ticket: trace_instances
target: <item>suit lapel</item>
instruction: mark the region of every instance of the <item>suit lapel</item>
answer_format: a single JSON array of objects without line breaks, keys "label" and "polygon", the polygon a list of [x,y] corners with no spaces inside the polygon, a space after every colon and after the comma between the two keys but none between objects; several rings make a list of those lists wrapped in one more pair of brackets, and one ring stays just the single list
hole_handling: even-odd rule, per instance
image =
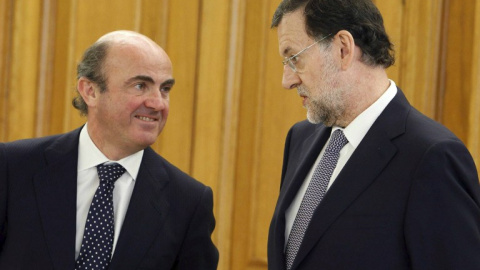
[{"label": "suit lapel", "polygon": [[[318,124],[313,133],[310,134],[299,147],[299,149],[290,149],[291,152],[300,151],[300,153],[304,153],[293,174],[288,173],[283,180],[284,181],[279,196],[277,210],[277,219],[274,221],[275,223],[274,237],[276,244],[272,245],[277,249],[273,252],[276,254],[275,258],[277,258],[275,264],[279,266],[285,266],[284,248],[285,242],[285,213],[298,191],[309,171],[315,162],[321,150],[328,139],[332,128],[327,128]],[[293,179],[290,181],[287,179]]]},{"label": "suit lapel", "polygon": [[78,142],[80,129],[61,136],[52,143],[52,145],[45,150],[46,165],[45,170],[41,172],[34,177],[34,186],[37,198],[37,203],[42,222],[45,237],[49,252],[55,269],[73,269],[74,265],[75,249],[76,217],[76,194],[77,172]]},{"label": "suit lapel", "polygon": [[340,173],[320,204],[316,209],[305,235],[305,237],[292,267],[294,270],[320,239],[334,221],[354,202],[357,197],[375,181],[381,172],[394,156],[397,151],[396,147],[392,142],[393,138],[403,133],[405,129],[405,120],[410,106],[404,96],[399,89],[397,96],[393,99],[368,132],[349,160]]},{"label": "suit lapel", "polygon": [[[349,207],[362,192],[372,184],[378,175],[388,163],[395,153],[396,149],[386,138],[379,138],[375,139],[371,137],[365,138],[359,146],[333,184],[318,207],[317,207],[307,230],[303,241],[292,268],[295,269],[295,265],[299,263],[308,253],[319,240],[332,223],[340,216],[345,209]],[[362,151],[362,149],[370,149],[369,152]],[[375,148],[382,144],[381,148]]]},{"label": "suit lapel", "polygon": [[[323,126],[319,126],[314,134],[304,141],[300,150],[297,150],[305,153],[302,159],[294,173],[292,178],[293,180],[289,182],[285,182],[286,187],[282,187],[282,191],[279,196],[280,205],[280,209],[284,212],[290,205],[292,201],[296,195],[305,178],[318,157],[319,154],[329,137],[331,132],[331,128],[326,128]],[[288,176],[285,178],[289,178]]]},{"label": "suit lapel", "polygon": [[146,148],[144,154],[135,186],[126,215],[112,259],[110,267],[113,269],[119,268],[126,269],[136,269],[150,246],[160,231],[168,213],[169,204],[165,199],[164,193],[167,189],[169,178],[164,167],[158,157],[151,148]]}]

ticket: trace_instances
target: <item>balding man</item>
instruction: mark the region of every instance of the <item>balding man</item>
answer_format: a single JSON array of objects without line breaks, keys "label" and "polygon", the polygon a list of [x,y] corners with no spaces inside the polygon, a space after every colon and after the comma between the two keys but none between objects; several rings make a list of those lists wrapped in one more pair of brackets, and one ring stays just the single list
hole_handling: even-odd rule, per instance
[{"label": "balding man", "polygon": [[165,125],[169,110],[169,94],[175,82],[172,73],[172,64],[166,52],[148,37],[129,31],[116,31],[105,35],[87,49],[78,67],[77,95],[72,103],[87,119],[85,126],[65,134],[0,144],[0,269],[211,269],[217,269],[218,251],[210,239],[215,225],[212,190],[181,171],[150,149]]}]

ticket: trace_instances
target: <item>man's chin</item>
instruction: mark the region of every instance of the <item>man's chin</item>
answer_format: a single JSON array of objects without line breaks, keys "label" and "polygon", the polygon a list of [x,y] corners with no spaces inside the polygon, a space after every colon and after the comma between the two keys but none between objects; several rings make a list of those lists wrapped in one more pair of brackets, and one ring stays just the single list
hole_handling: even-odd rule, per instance
[{"label": "man's chin", "polygon": [[324,125],[328,127],[330,127],[334,125],[334,121],[330,118],[331,119],[326,119],[328,118],[324,116],[320,116],[312,114],[309,110],[307,113],[307,119],[310,123],[314,124],[318,124],[322,123]]},{"label": "man's chin", "polygon": [[318,117],[311,115],[313,114],[309,111],[307,111],[307,119],[310,123],[314,124],[318,124],[322,122]]},{"label": "man's chin", "polygon": [[136,144],[145,148],[154,144],[157,139],[159,134],[156,132],[140,132],[142,133],[138,133],[136,137]]}]

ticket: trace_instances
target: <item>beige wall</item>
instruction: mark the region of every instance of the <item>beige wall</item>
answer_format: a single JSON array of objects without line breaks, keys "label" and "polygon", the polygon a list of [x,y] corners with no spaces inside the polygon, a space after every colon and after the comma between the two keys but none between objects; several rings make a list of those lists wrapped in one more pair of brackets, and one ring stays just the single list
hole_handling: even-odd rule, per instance
[{"label": "beige wall", "polygon": [[[0,142],[65,132],[78,127],[85,121],[70,104],[74,94],[76,64],[85,48],[106,32],[119,29],[132,29],[146,34],[163,46],[172,58],[177,83],[171,94],[171,110],[167,126],[153,148],[179,167],[214,189],[217,224],[214,239],[221,253],[220,270],[235,269],[267,269],[266,250],[268,227],[278,192],[284,140],[286,133],[292,124],[306,117],[296,92],[281,89],[282,60],[278,53],[276,31],[269,29],[270,20],[279,0],[55,0],[0,0]],[[480,156],[480,132],[478,122],[480,115],[480,0],[392,0],[376,2],[384,16],[387,29],[395,45],[397,60],[396,65],[388,70],[388,74],[402,88],[413,105],[423,112],[446,125],[465,142],[475,157],[478,167]]]}]

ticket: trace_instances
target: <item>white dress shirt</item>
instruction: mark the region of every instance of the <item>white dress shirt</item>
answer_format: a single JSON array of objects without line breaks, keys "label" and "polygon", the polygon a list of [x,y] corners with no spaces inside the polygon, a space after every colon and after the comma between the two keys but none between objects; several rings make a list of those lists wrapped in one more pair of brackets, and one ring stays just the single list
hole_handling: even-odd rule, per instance
[{"label": "white dress shirt", "polygon": [[[390,85],[380,98],[359,115],[344,129],[342,129],[349,142],[344,146],[340,152],[339,158],[335,169],[333,172],[327,187],[327,192],[342,169],[375,121],[394,97],[397,92],[396,84],[390,79]],[[286,219],[285,236],[285,249],[287,244],[289,235],[299,208],[312,177],[314,170],[317,166],[323,156],[325,150],[325,146],[329,143],[330,139],[329,139],[320,153],[316,161],[310,170],[292,202],[285,214]],[[342,128],[333,126],[332,132]]]},{"label": "white dress shirt", "polygon": [[105,163],[118,163],[124,167],[126,171],[115,183],[115,187],[113,193],[114,215],[114,238],[112,254],[113,254],[127,210],[134,187],[143,155],[143,150],[133,154],[118,161],[111,161],[98,149],[89,136],[87,127],[88,123],[81,130],[79,141],[79,145],[77,175],[77,198],[76,221],[76,238],[75,259],[79,255],[84,232],[85,225],[89,209],[94,195],[99,185],[99,178],[97,174],[96,166]]}]

